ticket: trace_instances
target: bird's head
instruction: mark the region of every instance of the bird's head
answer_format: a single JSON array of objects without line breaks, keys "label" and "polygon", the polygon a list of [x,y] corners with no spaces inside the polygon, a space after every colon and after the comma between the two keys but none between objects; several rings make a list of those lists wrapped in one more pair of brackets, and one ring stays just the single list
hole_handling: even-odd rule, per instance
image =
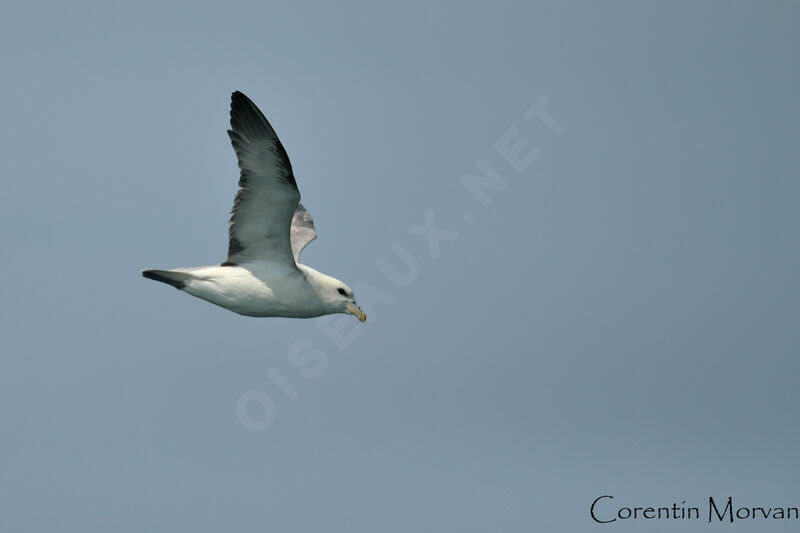
[{"label": "bird's head", "polygon": [[338,312],[343,313],[349,313],[354,315],[362,322],[366,321],[367,317],[366,313],[356,304],[353,291],[346,284],[336,279],[336,290],[335,301],[338,308]]},{"label": "bird's head", "polygon": [[[312,275],[306,275],[307,280],[312,283],[319,297],[325,304],[330,309],[329,313],[336,313],[353,314],[362,322],[366,321],[367,316],[356,303],[352,289],[345,283],[337,279],[315,271],[314,270]],[[304,270],[309,271],[313,269],[303,266]]]}]

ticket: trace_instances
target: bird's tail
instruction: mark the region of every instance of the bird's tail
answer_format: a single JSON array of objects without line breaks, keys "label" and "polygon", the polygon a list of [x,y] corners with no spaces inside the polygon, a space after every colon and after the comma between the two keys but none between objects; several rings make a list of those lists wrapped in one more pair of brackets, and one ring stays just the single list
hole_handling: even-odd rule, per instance
[{"label": "bird's tail", "polygon": [[150,269],[140,271],[144,277],[168,284],[180,290],[184,288],[187,282],[191,277],[189,273],[167,270],[158,270]]}]

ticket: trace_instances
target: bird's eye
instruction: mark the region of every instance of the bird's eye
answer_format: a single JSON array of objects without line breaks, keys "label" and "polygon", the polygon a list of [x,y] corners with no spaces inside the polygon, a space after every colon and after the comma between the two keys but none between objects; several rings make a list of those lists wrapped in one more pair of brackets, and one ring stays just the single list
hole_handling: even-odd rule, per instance
[{"label": "bird's eye", "polygon": [[347,295],[345,290],[342,288],[338,288],[337,290],[340,295],[345,296]]}]

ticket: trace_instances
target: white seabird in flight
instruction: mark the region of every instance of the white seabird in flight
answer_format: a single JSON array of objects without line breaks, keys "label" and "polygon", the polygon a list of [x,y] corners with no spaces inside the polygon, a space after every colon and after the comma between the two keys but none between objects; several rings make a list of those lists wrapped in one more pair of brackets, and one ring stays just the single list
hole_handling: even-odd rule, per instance
[{"label": "white seabird in flight", "polygon": [[307,318],[337,313],[352,313],[362,322],[366,320],[366,315],[355,302],[353,292],[345,283],[298,262],[301,251],[316,235],[312,217],[300,203],[300,196],[287,153],[266,118],[248,97],[237,91],[232,94],[229,135],[241,169],[238,189],[229,221],[229,247],[226,261],[219,265],[165,270],[142,270],[144,277],[169,284],[178,289],[242,315],[260,317],[269,316]]}]

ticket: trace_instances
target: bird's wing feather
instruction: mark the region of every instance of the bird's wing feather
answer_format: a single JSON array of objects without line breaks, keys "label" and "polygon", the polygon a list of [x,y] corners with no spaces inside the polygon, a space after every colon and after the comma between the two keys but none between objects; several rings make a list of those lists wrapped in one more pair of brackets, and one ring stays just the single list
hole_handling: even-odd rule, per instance
[{"label": "bird's wing feather", "polygon": [[259,109],[242,93],[237,91],[232,94],[230,117],[231,128],[228,133],[237,156],[240,173],[239,186],[231,213],[229,232],[229,246],[227,263],[243,263],[256,260],[268,260],[282,263],[296,267],[290,239],[290,228],[300,197],[289,159],[274,130]]},{"label": "bird's wing feather", "polygon": [[292,220],[290,234],[292,251],[295,262],[299,262],[299,257],[303,249],[312,241],[317,238],[312,217],[300,202],[296,209]]}]

